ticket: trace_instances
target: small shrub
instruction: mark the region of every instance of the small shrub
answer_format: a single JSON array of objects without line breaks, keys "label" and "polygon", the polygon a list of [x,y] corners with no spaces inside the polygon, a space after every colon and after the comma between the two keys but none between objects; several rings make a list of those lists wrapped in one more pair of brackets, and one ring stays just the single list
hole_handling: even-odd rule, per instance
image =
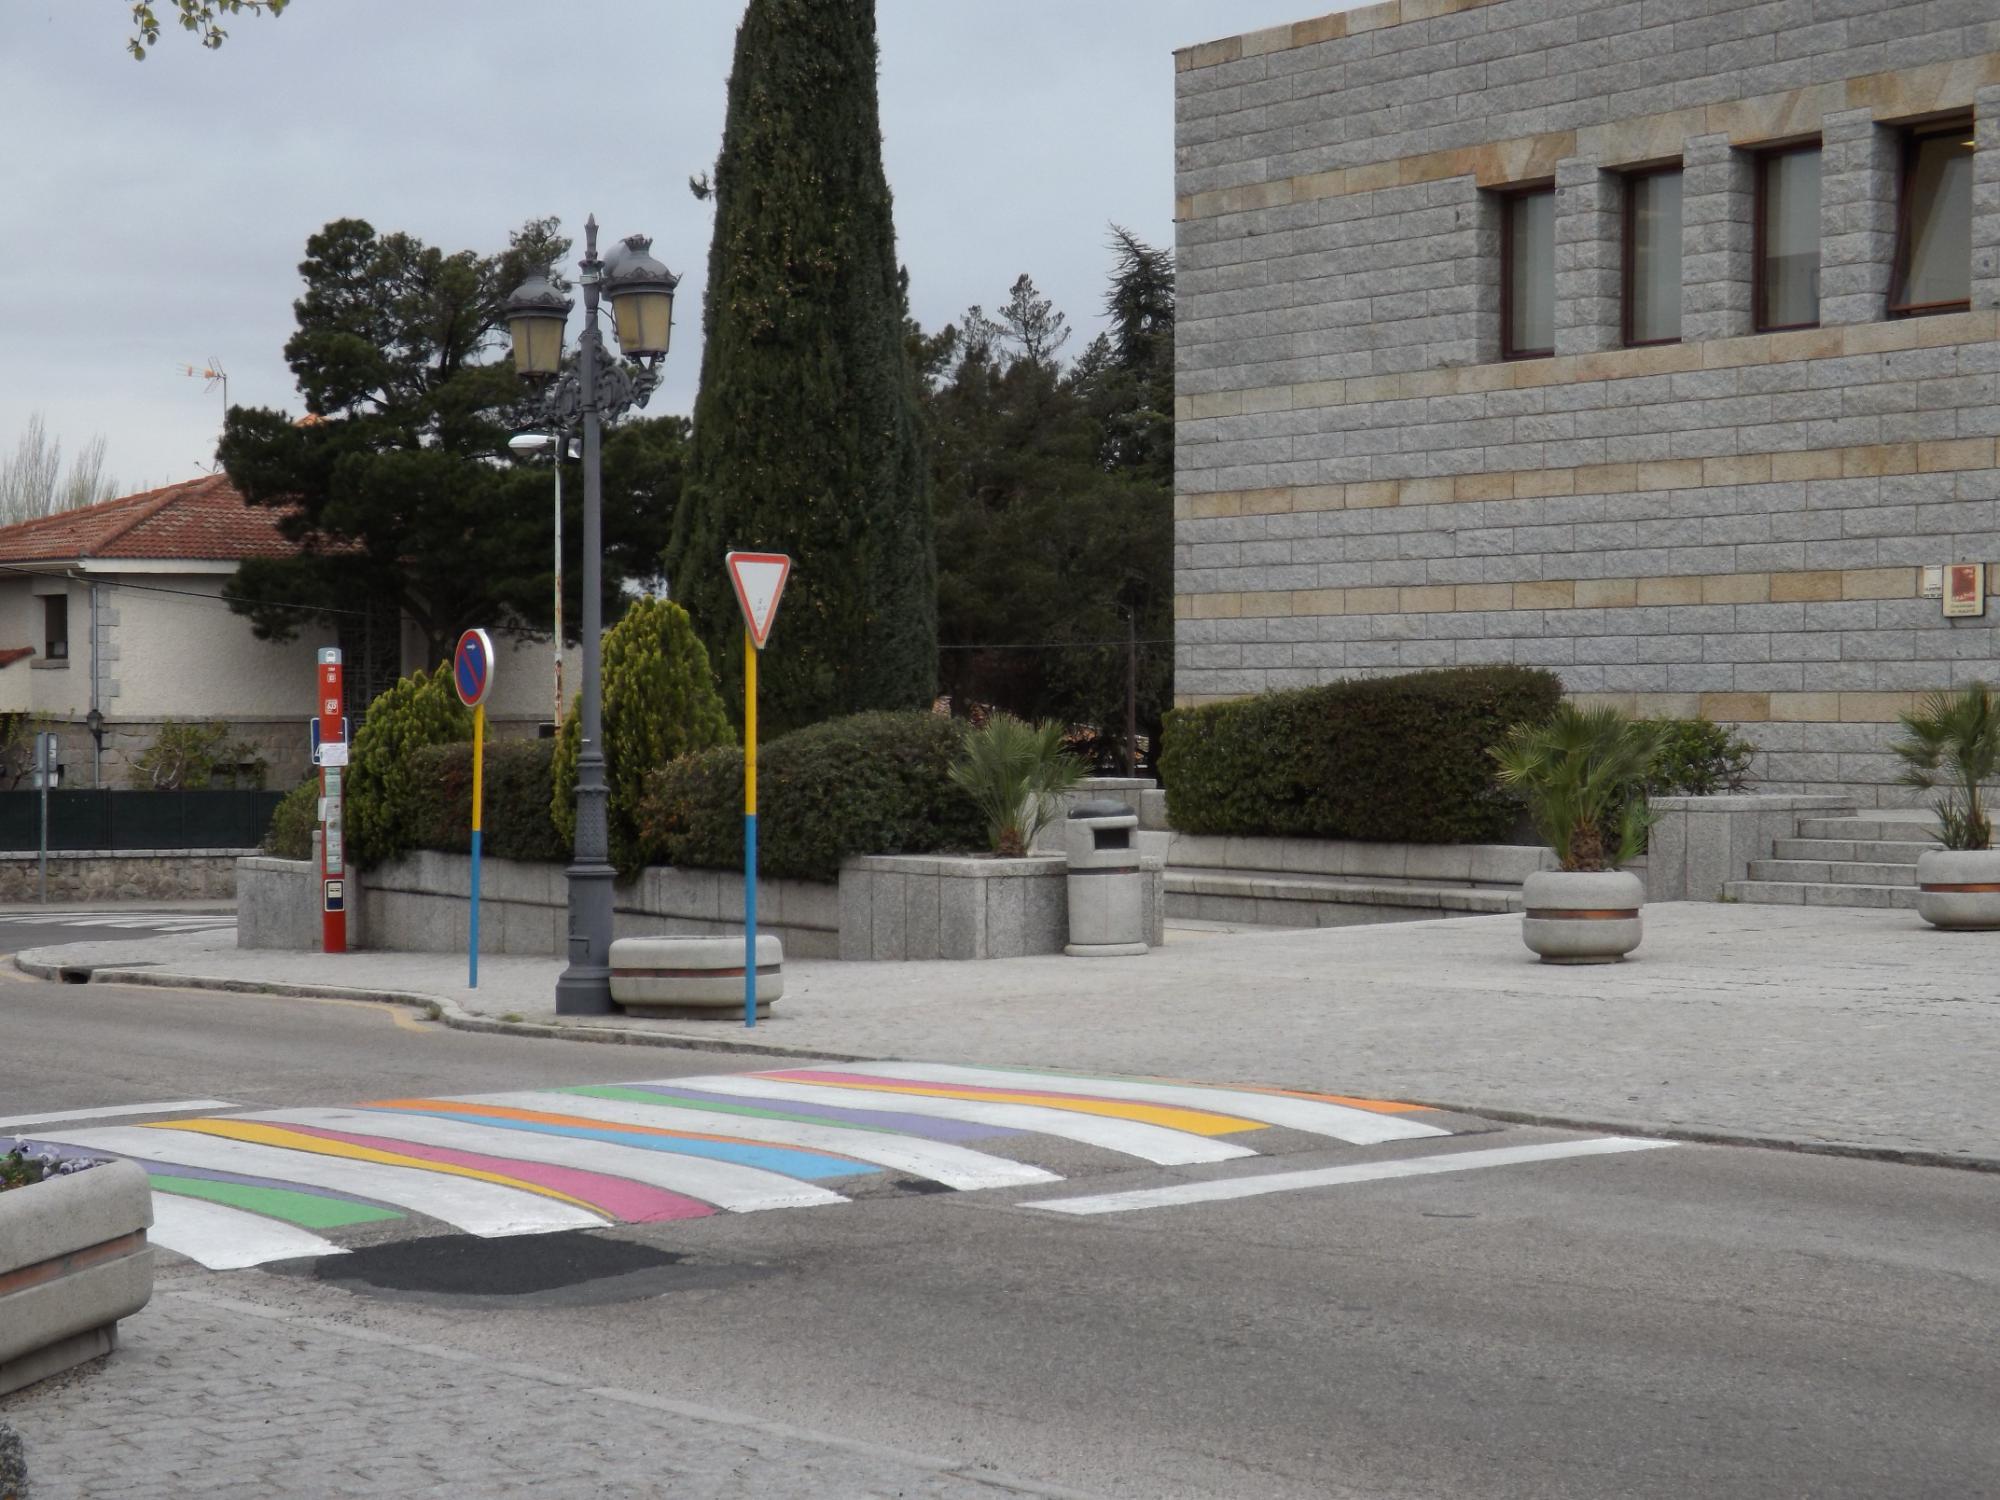
[{"label": "small shrub", "polygon": [[1514,827],[1518,803],[1499,786],[1489,751],[1514,723],[1546,719],[1561,699],[1561,682],[1547,671],[1500,664],[1346,681],[1168,713],[1159,767],[1174,828],[1183,832],[1443,843],[1488,842],[1505,838]]},{"label": "small shrub", "polygon": [[967,736],[963,753],[949,768],[950,780],[968,795],[985,819],[994,853],[1011,857],[1023,856],[1035,837],[1060,808],[1058,797],[1087,775],[1085,763],[1065,750],[1063,726],[1053,723],[1032,726],[1011,715],[998,712]]},{"label": "small shrub", "polygon": [[1577,871],[1613,870],[1645,851],[1651,821],[1643,791],[1662,735],[1658,724],[1631,720],[1612,708],[1581,709],[1565,701],[1545,721],[1513,725],[1504,741],[1490,751],[1504,785],[1522,794],[1538,832],[1559,857],[1563,869]]},{"label": "small shrub", "polygon": [[[646,862],[641,847],[639,810],[649,773],[679,756],[727,742],[731,733],[705,650],[685,610],[669,600],[648,598],[634,603],[603,641],[603,735],[609,793],[608,814],[611,860],[628,877]],[[574,842],[576,767],[580,746],[580,713],[565,716],[553,765],[551,816],[565,844]]]},{"label": "small shrub", "polygon": [[431,673],[419,671],[393,685],[374,700],[353,740],[345,782],[345,831],[350,859],[363,868],[397,857],[418,845],[427,812],[427,800],[415,767],[414,754],[424,747],[471,739],[471,713],[459,701],[452,686],[450,663],[442,663]]},{"label": "small shrub", "polygon": [[134,761],[129,772],[130,785],[139,790],[197,790],[210,788],[221,774],[229,785],[235,785],[241,767],[248,767],[254,786],[262,787],[266,764],[249,742],[232,740],[230,726],[224,721],[195,722],[166,719],[153,744]]},{"label": "small shrub", "polygon": [[1992,846],[1992,828],[1982,789],[2000,775],[2000,698],[1984,682],[1975,682],[1960,691],[1928,693],[1916,710],[1899,715],[1906,736],[1890,747],[1904,764],[1901,784],[1936,794],[1932,803],[1939,822],[1943,847],[1950,850],[1983,850]]},{"label": "small shrub", "polygon": [[[524,861],[563,862],[570,852],[551,816],[550,793],[554,740],[489,741],[485,748],[482,850],[493,857]],[[469,853],[473,748],[469,741],[419,749],[412,764],[415,777],[424,789],[425,811],[418,832],[418,847],[459,854]]]},{"label": "small shrub", "polygon": [[[773,877],[834,881],[844,858],[859,854],[919,853],[980,848],[985,841],[983,820],[973,802],[950,780],[949,769],[964,747],[966,728],[961,722],[926,712],[872,712],[836,719],[793,732],[759,748],[759,870]],[[641,817],[643,850],[649,862],[708,868],[743,867],[743,753],[731,745],[682,757],[649,776]]]},{"label": "small shrub", "polygon": [[1660,747],[1645,789],[1650,796],[1700,796],[1743,791],[1750,782],[1749,770],[1756,747],[1744,738],[1704,718],[1653,720],[1660,733]]},{"label": "small shrub", "polygon": [[261,845],[263,852],[278,858],[300,860],[312,858],[313,835],[318,826],[319,779],[316,772],[288,793],[277,806]]}]

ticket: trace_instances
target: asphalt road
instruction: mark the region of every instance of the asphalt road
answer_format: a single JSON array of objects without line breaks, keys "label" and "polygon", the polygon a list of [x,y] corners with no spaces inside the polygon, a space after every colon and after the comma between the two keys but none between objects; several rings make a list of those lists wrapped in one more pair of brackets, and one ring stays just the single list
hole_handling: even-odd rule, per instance
[{"label": "asphalt road", "polygon": [[[165,1278],[625,1388],[742,1411],[820,1432],[967,1459],[1105,1497],[1255,1499],[1354,1497],[1941,1497],[2000,1495],[2000,1180],[1982,1174],[1721,1148],[1680,1147],[1079,1217],[1020,1207],[1054,1195],[1046,1186],[945,1194],[876,1191],[848,1204],[591,1232],[590,1238],[673,1251],[679,1262],[622,1276],[630,1255],[608,1255],[605,1280],[539,1290],[576,1236],[460,1243],[504,1292],[467,1301],[445,1276],[318,1281],[306,1265],[227,1273],[171,1268]],[[286,1105],[755,1068],[759,1059],[459,1035],[372,1007],[88,986],[0,985],[0,1116],[187,1096]],[[1068,1195],[1575,1138],[1464,1121],[1477,1133],[1358,1149],[1298,1138],[1282,1158],[1160,1169],[1073,1149],[1060,1162]]]}]

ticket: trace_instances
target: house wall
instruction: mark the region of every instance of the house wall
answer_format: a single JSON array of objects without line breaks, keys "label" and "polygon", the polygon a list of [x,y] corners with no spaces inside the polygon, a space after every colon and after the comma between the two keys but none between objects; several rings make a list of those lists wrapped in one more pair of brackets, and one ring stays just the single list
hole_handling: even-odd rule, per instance
[{"label": "house wall", "polygon": [[[1707,714],[1756,740],[1767,790],[1902,801],[1885,744],[1920,690],[1996,673],[1997,617],[1949,620],[1919,592],[1921,564],[2000,560],[2000,22],[1991,0],[1401,0],[1177,53],[1177,695],[1185,703],[1359,675],[1498,660],[1549,667],[1578,695],[1649,714]],[[1971,312],[1889,322],[1883,312],[1894,245],[1898,123],[1965,108],[1977,113]],[[1750,327],[1750,148],[1818,134],[1823,144],[1821,327],[1758,336]],[[1618,349],[1618,169],[1679,156],[1684,165],[1683,343]],[[1499,361],[1498,203],[1490,190],[1553,180],[1556,190],[1557,357]]]}]

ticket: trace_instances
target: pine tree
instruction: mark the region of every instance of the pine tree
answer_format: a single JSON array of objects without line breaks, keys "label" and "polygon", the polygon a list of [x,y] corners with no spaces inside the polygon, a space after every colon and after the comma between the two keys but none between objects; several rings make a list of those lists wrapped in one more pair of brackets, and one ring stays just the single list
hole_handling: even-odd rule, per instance
[{"label": "pine tree", "polygon": [[705,346],[689,467],[666,564],[674,596],[687,604],[734,705],[741,696],[743,631],[723,563],[729,549],[783,551],[795,560],[777,630],[760,666],[760,713],[769,734],[853,710],[928,707],[935,687],[936,562],[915,376],[904,340],[907,294],[895,253],[891,200],[881,160],[874,0],[751,0],[737,37],[722,150],[715,171],[716,216],[704,313]]}]

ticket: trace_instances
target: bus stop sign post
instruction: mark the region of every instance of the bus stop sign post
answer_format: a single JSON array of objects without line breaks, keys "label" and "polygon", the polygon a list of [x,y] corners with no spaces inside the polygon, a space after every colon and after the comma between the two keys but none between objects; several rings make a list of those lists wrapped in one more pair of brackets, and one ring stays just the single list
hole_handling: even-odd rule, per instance
[{"label": "bus stop sign post", "polygon": [[755,1027],[757,971],[757,656],[767,641],[791,564],[788,555],[732,551],[726,555],[726,564],[745,622],[745,1027]]},{"label": "bus stop sign post", "polygon": [[[320,770],[322,923],[322,950],[330,954],[347,952],[342,786],[346,732],[342,654],[338,647],[325,647],[317,652],[314,728]],[[328,747],[338,743],[342,753],[329,757]]]},{"label": "bus stop sign post", "polygon": [[468,972],[468,987],[476,989],[478,984],[482,843],[484,705],[493,684],[493,648],[489,633],[477,628],[464,631],[453,654],[453,684],[462,703],[474,712],[474,743],[470,844],[471,861]]}]

